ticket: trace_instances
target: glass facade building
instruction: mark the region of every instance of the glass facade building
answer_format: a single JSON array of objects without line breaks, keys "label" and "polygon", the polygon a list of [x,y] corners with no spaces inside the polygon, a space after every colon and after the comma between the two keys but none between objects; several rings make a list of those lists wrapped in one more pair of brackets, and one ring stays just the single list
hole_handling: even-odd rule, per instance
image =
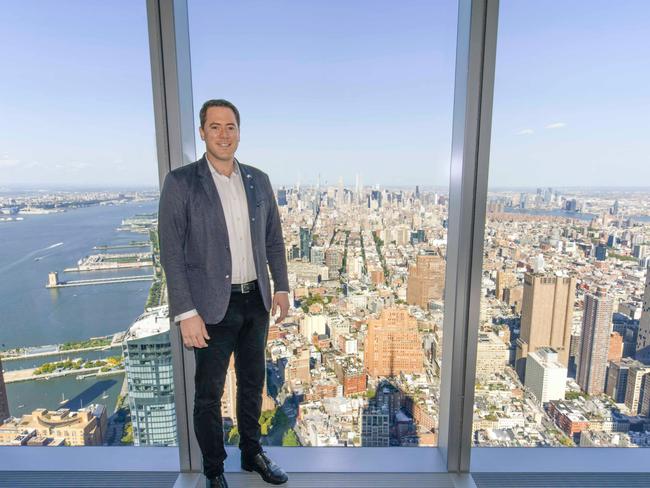
[{"label": "glass facade building", "polygon": [[123,341],[123,351],[128,389],[128,399],[133,429],[133,445],[138,446],[177,446],[177,426],[174,402],[174,386],[172,364],[172,354],[169,330],[169,320],[167,314],[167,307],[159,307],[150,310],[139,317],[128,330]]}]

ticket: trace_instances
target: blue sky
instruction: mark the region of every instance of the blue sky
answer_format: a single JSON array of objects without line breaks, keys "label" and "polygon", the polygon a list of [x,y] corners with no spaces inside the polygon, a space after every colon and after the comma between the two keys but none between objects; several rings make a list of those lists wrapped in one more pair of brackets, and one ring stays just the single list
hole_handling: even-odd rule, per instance
[{"label": "blue sky", "polygon": [[[234,101],[243,115],[239,158],[266,170],[276,184],[323,181],[335,184],[340,177],[351,183],[357,173],[366,185],[448,185],[456,30],[456,1],[248,1],[228,2],[189,0],[195,113],[205,99],[221,97]],[[502,0],[501,4],[495,90],[490,182],[491,186],[650,186],[650,58],[647,45],[650,32],[650,2]],[[156,185],[157,179],[145,1],[124,0],[0,1],[3,25],[0,41],[0,188],[18,184],[89,186]]]}]

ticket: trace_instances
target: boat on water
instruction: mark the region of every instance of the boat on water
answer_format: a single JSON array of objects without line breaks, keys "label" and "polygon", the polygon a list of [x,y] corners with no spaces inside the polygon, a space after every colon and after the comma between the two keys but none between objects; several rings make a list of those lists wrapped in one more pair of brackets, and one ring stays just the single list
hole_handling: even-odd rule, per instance
[{"label": "boat on water", "polygon": [[63,406],[67,404],[69,401],[69,399],[66,399],[63,393],[62,394],[62,399],[59,403],[59,405]]},{"label": "boat on water", "polygon": [[77,381],[78,380],[82,380],[86,378],[94,376],[98,373],[95,372],[91,372],[93,373],[80,374],[76,376]]}]

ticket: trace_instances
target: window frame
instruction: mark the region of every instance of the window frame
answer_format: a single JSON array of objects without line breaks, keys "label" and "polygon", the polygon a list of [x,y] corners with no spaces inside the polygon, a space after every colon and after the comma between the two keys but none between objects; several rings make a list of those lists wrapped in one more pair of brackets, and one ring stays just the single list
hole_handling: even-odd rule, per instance
[{"label": "window frame", "polygon": [[[483,245],[487,191],[499,0],[459,0],[456,73],[454,99],[447,268],[445,293],[444,344],[445,357],[441,372],[440,415],[438,446],[433,448],[267,448],[271,455],[290,472],[426,472],[431,473],[504,472],[650,472],[646,451],[642,449],[592,448],[472,448],[472,433],[474,388],[478,331],[475,325],[479,318]],[[178,471],[180,481],[201,472],[200,450],[193,435],[192,412],[194,356],[183,348],[179,330],[171,323],[171,335],[179,447],[73,447],[58,449],[35,449],[0,446],[0,470],[23,471]],[[187,0],[147,0],[148,21],[159,175],[161,184],[168,171],[196,160]],[[238,471],[238,456],[236,448],[228,447],[227,471]]]}]

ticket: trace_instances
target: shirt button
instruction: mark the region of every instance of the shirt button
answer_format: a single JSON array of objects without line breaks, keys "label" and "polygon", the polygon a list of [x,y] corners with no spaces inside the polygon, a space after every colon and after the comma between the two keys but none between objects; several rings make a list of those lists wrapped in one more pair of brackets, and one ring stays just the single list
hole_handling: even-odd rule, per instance
[{"label": "shirt button", "polygon": [[252,221],[255,221],[255,218],[253,216]]}]

